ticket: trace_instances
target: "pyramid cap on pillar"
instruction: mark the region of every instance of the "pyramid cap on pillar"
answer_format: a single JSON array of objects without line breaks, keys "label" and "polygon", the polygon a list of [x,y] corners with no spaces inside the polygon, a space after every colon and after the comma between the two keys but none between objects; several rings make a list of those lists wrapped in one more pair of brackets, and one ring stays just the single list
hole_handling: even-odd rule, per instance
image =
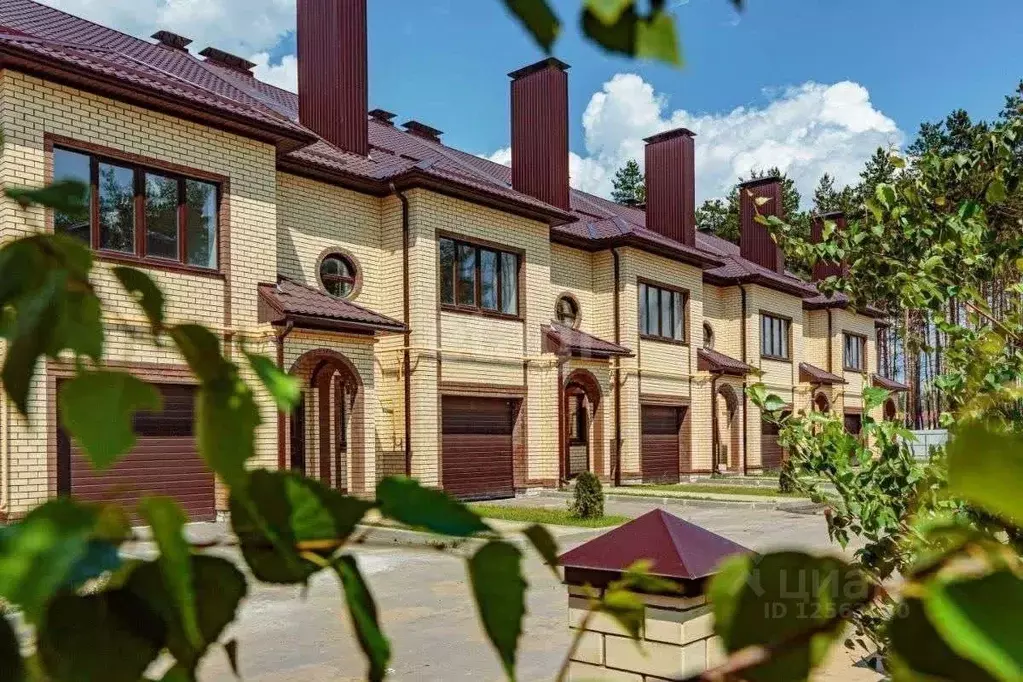
[{"label": "pyramid cap on pillar", "polygon": [[660,509],[656,509],[599,537],[563,554],[559,562],[566,570],[566,581],[571,583],[570,574],[585,577],[590,584],[605,583],[598,574],[608,574],[609,579],[614,579],[637,561],[646,560],[651,562],[649,572],[653,575],[684,582],[701,581],[713,575],[721,561],[731,556],[753,554],[751,550],[730,540]]}]

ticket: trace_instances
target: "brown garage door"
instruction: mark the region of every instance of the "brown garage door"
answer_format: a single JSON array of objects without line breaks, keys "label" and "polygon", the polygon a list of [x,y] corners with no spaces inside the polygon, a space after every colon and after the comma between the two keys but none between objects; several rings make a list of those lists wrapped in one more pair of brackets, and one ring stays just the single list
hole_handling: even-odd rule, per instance
[{"label": "brown garage door", "polygon": [[[779,425],[762,418],[761,433],[761,465],[763,470],[775,470],[780,469],[788,455],[779,443]],[[792,412],[783,412],[782,417],[787,418]]]},{"label": "brown garage door", "polygon": [[58,454],[59,488],[62,493],[69,492],[77,498],[90,501],[114,501],[132,510],[144,496],[154,494],[166,495],[177,499],[192,521],[215,520],[214,477],[199,456],[193,434],[194,386],[160,385],[164,408],[161,412],[146,412],[137,414],[134,423],[137,440],[136,447],[112,467],[102,472],[94,469],[89,461],[67,437],[63,430],[58,430]]},{"label": "brown garage door", "polygon": [[449,396],[442,399],[442,462],[443,488],[451,494],[462,499],[488,499],[514,496],[512,436],[515,410],[518,400]]},{"label": "brown garage door", "polygon": [[642,474],[644,482],[659,482],[678,483],[680,476],[680,432],[682,421],[683,407],[644,405],[642,409],[642,445],[641,460]]}]

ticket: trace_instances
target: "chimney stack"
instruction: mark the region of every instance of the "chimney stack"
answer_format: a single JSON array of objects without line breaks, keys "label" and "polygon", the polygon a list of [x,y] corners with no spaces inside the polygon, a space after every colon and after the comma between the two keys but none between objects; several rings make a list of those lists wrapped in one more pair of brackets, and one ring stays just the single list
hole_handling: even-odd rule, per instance
[{"label": "chimney stack", "polygon": [[357,155],[367,156],[369,152],[368,129],[367,0],[297,0],[298,85],[300,122],[337,147]]},{"label": "chimney stack", "polygon": [[[847,221],[845,214],[839,211],[814,216],[811,227],[811,243],[818,244],[823,241],[823,235],[824,225],[826,221],[834,222],[836,232],[846,229]],[[846,271],[846,263],[819,260],[813,265],[813,281],[821,281],[831,276],[842,277]]]},{"label": "chimney stack", "polygon": [[694,133],[683,127],[646,138],[645,159],[646,213],[646,227],[664,236],[690,246],[695,246],[696,219],[695,214],[695,182]]},{"label": "chimney stack", "polygon": [[[777,177],[766,177],[739,184],[741,233],[740,237],[740,250],[742,258],[756,263],[770,270],[783,274],[785,270],[785,257],[782,249],[773,239],[767,227],[756,221],[757,213],[767,217],[772,215],[784,220],[781,179]],[[763,198],[767,201],[758,204]]]},{"label": "chimney stack", "polygon": [[548,58],[537,63],[512,72],[511,94],[512,184],[514,189],[564,210],[570,210],[569,176],[568,65],[554,58]]}]

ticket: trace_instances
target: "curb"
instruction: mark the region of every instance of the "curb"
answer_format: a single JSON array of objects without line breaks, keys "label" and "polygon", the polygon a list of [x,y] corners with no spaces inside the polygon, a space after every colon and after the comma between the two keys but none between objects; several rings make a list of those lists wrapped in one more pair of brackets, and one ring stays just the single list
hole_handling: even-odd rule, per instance
[{"label": "curb", "polygon": [[[675,506],[699,508],[743,508],[753,510],[774,510],[791,511],[785,507],[799,508],[801,511],[790,510],[794,513],[813,514],[817,511],[802,511],[803,506],[814,506],[810,501],[802,502],[781,498],[766,498],[762,501],[718,499],[708,497],[692,496],[668,496],[649,494],[637,494],[605,493],[605,500],[621,502],[651,501],[663,506]],[[570,499],[572,494],[555,491],[543,491],[538,496],[559,499]]]},{"label": "curb", "polygon": [[[462,538],[442,535],[396,527],[360,524],[353,535],[352,544],[372,546],[414,547],[439,550],[460,550],[469,553],[475,552],[490,540],[490,538],[480,537]],[[515,535],[508,535],[504,540],[521,548],[525,546],[525,538]]]}]

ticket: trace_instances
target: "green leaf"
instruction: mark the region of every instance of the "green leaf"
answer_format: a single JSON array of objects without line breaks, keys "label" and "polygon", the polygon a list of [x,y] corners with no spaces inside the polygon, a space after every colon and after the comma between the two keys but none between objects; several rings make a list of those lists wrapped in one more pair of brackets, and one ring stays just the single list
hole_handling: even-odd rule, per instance
[{"label": "green leaf", "polygon": [[202,658],[224,631],[236,618],[239,605],[247,593],[247,583],[241,572],[228,560],[208,555],[191,555],[188,570],[191,576],[199,635],[196,642],[192,642],[185,633],[180,610],[176,605],[173,590],[166,580],[165,571],[155,562],[145,562],[132,573],[124,588],[145,603],[151,611],[160,618],[166,629],[166,646],[179,665],[190,674],[194,673]]},{"label": "green leaf", "polygon": [[185,514],[173,499],[165,497],[147,497],[139,504],[141,513],[150,526],[160,553],[158,561],[171,602],[176,606],[186,640],[194,647],[200,647],[202,642],[195,603],[196,599],[191,571],[191,550],[184,537],[184,526],[187,520]]},{"label": "green leaf", "polygon": [[63,595],[57,597],[50,603],[38,634],[38,649],[49,679],[53,682],[137,682],[165,645],[166,633],[164,623],[139,597],[123,589],[86,596]]},{"label": "green leaf", "polygon": [[14,200],[23,208],[33,205],[38,205],[53,209],[70,217],[75,220],[84,220],[88,218],[87,198],[88,194],[88,186],[78,181],[70,180],[58,180],[42,188],[27,188],[15,187],[4,189],[6,196]]},{"label": "green leaf", "polygon": [[469,559],[468,568],[476,603],[485,631],[498,652],[507,676],[514,680],[515,663],[518,641],[522,631],[522,623],[525,612],[525,592],[527,584],[521,573],[522,554],[515,546],[503,541],[495,540],[487,543]]},{"label": "green leaf", "polygon": [[938,583],[929,588],[923,602],[929,620],[951,649],[963,657],[977,664],[999,680],[1010,681],[1023,679],[1023,620],[1018,616],[1023,610],[1023,582],[1009,571],[1001,571],[979,578]]},{"label": "green leaf", "polygon": [[390,645],[379,624],[376,604],[369,588],[362,575],[354,558],[346,555],[341,557],[335,562],[334,567],[341,581],[344,590],[347,607],[360,645],[369,662],[367,677],[373,682],[377,682],[385,678],[391,654]]},{"label": "green leaf", "polygon": [[642,598],[637,594],[624,587],[614,587],[607,589],[599,602],[597,610],[610,616],[616,620],[620,626],[628,632],[633,639],[639,639],[641,634],[645,615],[645,605]]},{"label": "green leaf", "polygon": [[1023,521],[1023,496],[1019,495],[1018,482],[1023,479],[1023,436],[1010,433],[999,433],[981,424],[971,424],[962,428],[953,438],[947,447],[949,488],[951,493],[959,496],[1006,520],[1017,522]]},{"label": "green leaf", "polygon": [[550,532],[543,525],[535,524],[523,530],[524,534],[538,553],[543,559],[546,564],[550,567],[556,578],[560,581],[561,577],[557,569],[559,562],[557,544]]},{"label": "green leaf", "polygon": [[636,57],[651,59],[678,66],[682,66],[682,59],[674,19],[668,12],[656,11],[647,20],[638,22],[636,29]]},{"label": "green leaf", "polygon": [[864,411],[868,412],[881,405],[889,398],[890,394],[886,389],[868,386],[863,388],[862,392],[864,404]]},{"label": "green leaf", "polygon": [[275,362],[264,356],[243,351],[244,354],[253,370],[263,384],[274,399],[278,407],[285,412],[291,412],[298,403],[301,397],[301,386],[298,379],[278,368]]},{"label": "green leaf", "polygon": [[895,681],[922,682],[921,676],[930,676],[922,679],[946,680],[954,682],[990,682],[995,679],[975,664],[958,656],[939,634],[928,617],[922,602],[914,597],[900,604],[888,626],[891,648],[889,664]]},{"label": "green leaf", "polygon": [[992,179],[987,188],[985,195],[986,200],[992,204],[999,204],[1005,201],[1007,197],[1007,192],[1004,180],[1000,175]]},{"label": "green leaf", "polygon": [[510,13],[518,19],[525,29],[529,32],[544,51],[550,53],[554,43],[560,32],[562,26],[556,15],[545,0],[504,0],[505,5]]},{"label": "green leaf", "polygon": [[230,375],[232,365],[223,358],[219,338],[206,328],[199,325],[189,324],[173,326],[168,332],[191,369],[202,382],[213,381]]},{"label": "green leaf", "polygon": [[31,622],[39,622],[47,601],[68,581],[78,563],[87,556],[97,518],[95,508],[78,504],[68,499],[58,498],[34,509],[19,523],[5,529],[0,538],[0,597],[21,607]]},{"label": "green leaf", "polygon": [[585,7],[592,11],[595,16],[603,23],[607,25],[613,24],[619,20],[621,16],[628,8],[634,4],[635,0],[585,0]]},{"label": "green leaf", "polygon": [[26,675],[25,665],[22,657],[20,643],[14,631],[8,618],[0,616],[0,680],[7,682],[24,682]]},{"label": "green leaf", "polygon": [[896,204],[896,193],[894,188],[891,184],[883,183],[879,183],[875,189],[875,194],[878,201],[885,207],[890,209]]},{"label": "green leaf", "polygon": [[58,404],[63,425],[78,442],[96,469],[106,469],[134,447],[136,440],[132,419],[138,410],[161,410],[162,401],[159,391],[153,386],[126,372],[100,371],[83,371],[61,385]]},{"label": "green leaf", "polygon": [[162,331],[165,319],[164,306],[164,295],[151,277],[147,274],[137,269],[124,266],[113,267],[113,273],[128,292],[134,296],[148,318],[152,332],[155,336]]},{"label": "green leaf", "polygon": [[291,584],[303,582],[320,569],[320,565],[299,557],[302,550],[328,557],[343,545],[372,506],[369,502],[340,494],[317,481],[289,472],[273,472],[258,470],[252,472],[244,490],[232,490],[230,501],[232,527],[239,540],[244,558],[257,578],[266,582]]},{"label": "green leaf", "polygon": [[261,422],[259,410],[251,391],[245,383],[236,375],[203,384],[197,392],[195,430],[200,453],[210,468],[220,476],[231,488],[244,484],[247,461],[255,455],[255,431]]},{"label": "green leaf", "polygon": [[[866,599],[870,591],[869,584],[859,570],[837,559],[813,556],[796,552],[780,552],[757,557],[748,555],[727,559],[712,580],[708,594],[714,610],[716,629],[728,651],[734,652],[748,646],[769,644],[827,625]],[[746,672],[744,678],[752,682],[772,682],[778,680],[806,680],[814,668],[822,662],[831,646],[843,630],[839,621],[832,627],[812,636],[807,645],[790,648],[758,667]]]},{"label": "green leaf", "polygon": [[613,24],[605,24],[589,7],[584,10],[581,20],[581,26],[584,34],[596,43],[611,52],[632,56],[636,55],[637,29],[638,20],[634,6],[630,5]]},{"label": "green leaf", "polygon": [[421,527],[436,533],[453,536],[463,537],[490,530],[480,517],[465,505],[457,501],[442,491],[426,488],[413,479],[394,477],[389,477],[382,480],[377,486],[377,497],[381,513],[387,517],[412,527]]}]

